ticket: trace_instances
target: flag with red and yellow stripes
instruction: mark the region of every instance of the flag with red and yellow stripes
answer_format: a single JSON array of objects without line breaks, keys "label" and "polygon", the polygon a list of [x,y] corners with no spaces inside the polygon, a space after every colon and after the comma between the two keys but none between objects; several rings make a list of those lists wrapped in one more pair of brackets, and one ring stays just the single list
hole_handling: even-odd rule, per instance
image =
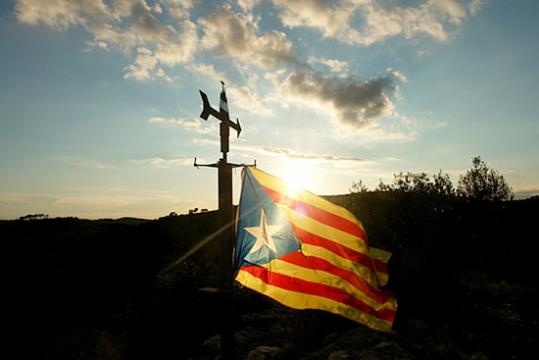
[{"label": "flag with red and yellow stripes", "polygon": [[245,167],[242,176],[242,186],[237,225],[237,239],[235,253],[236,281],[287,306],[298,309],[316,309],[331,312],[353,320],[377,330],[390,332],[398,303],[392,294],[380,288],[388,282],[387,263],[391,254],[386,251],[369,247],[366,234],[362,225],[349,211],[307,191],[302,190],[290,193],[285,182],[254,167]]}]

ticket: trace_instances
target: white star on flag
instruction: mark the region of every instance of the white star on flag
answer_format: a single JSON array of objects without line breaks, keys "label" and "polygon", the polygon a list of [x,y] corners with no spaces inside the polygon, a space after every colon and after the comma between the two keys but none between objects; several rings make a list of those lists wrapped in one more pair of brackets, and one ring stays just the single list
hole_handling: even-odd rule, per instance
[{"label": "white star on flag", "polygon": [[249,253],[253,253],[257,251],[264,246],[268,247],[271,250],[276,254],[277,250],[272,235],[279,231],[282,227],[282,225],[267,225],[266,215],[264,209],[261,209],[260,220],[259,226],[253,227],[246,227],[245,230],[256,238],[256,241]]}]

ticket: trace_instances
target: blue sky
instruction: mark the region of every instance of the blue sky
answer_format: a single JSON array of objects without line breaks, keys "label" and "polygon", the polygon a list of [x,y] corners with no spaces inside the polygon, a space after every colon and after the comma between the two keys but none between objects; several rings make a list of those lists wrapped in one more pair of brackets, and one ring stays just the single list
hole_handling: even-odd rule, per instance
[{"label": "blue sky", "polygon": [[[504,174],[517,196],[539,194],[538,125],[536,109],[539,94],[537,1],[441,0],[437,1],[349,0],[331,2],[308,0],[289,2],[278,0],[197,1],[101,0],[19,0],[0,3],[0,218],[13,218],[30,213],[93,218],[129,216],[152,218],[193,208],[217,208],[216,171],[192,168],[193,158],[212,163],[219,158],[217,120],[200,121],[201,101],[197,90],[203,89],[217,107],[221,79],[226,82],[231,116],[238,116],[244,129],[239,140],[232,136],[230,159],[239,163],[256,161],[261,169],[276,175],[301,181],[306,188],[320,194],[346,193],[353,182],[360,179],[373,189],[380,180],[391,182],[393,174],[402,171],[437,173],[440,169],[450,174],[455,183],[471,164],[471,157],[478,155]],[[239,170],[234,175],[236,199],[239,188]]]}]

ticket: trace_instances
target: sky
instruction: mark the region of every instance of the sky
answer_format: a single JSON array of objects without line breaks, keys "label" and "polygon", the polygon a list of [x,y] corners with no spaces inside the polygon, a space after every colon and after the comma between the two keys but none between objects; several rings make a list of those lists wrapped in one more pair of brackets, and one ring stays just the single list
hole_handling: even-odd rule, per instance
[{"label": "sky", "polygon": [[[200,120],[202,105],[198,89],[207,93],[214,107],[218,106],[221,79],[225,81],[231,118],[239,118],[243,129],[238,139],[231,131],[229,161],[249,164],[256,160],[259,169],[290,180],[317,194],[346,194],[354,181],[360,180],[373,190],[381,180],[389,184],[397,172],[448,173],[455,184],[477,155],[505,176],[518,198],[539,194],[539,124],[535,110],[539,99],[539,43],[538,2],[534,0],[505,1],[499,0],[329,0],[242,0],[224,1],[170,0],[19,0],[0,2],[0,218],[9,219],[35,213],[86,218],[133,217],[152,218],[196,208],[217,209],[217,175],[214,168],[193,168],[193,158],[202,163],[213,163],[220,158],[217,119]],[[237,204],[240,185],[240,169],[234,171],[234,199]]]}]

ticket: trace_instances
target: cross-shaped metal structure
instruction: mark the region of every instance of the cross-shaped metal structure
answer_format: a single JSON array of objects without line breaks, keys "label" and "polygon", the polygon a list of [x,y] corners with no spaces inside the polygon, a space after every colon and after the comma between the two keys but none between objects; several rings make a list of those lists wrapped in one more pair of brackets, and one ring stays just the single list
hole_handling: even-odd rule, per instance
[{"label": "cross-shaped metal structure", "polygon": [[216,163],[210,164],[198,164],[195,157],[194,167],[218,167],[218,201],[221,231],[220,240],[220,287],[219,292],[221,296],[221,359],[234,359],[234,330],[231,297],[233,271],[234,223],[232,194],[232,169],[236,167],[242,167],[246,164],[235,164],[227,162],[227,154],[229,150],[229,138],[230,128],[236,130],[238,138],[241,132],[241,127],[238,118],[235,123],[230,120],[224,82],[221,81],[222,86],[219,111],[211,107],[206,94],[199,90],[203,103],[203,109],[200,117],[206,121],[210,115],[220,120],[220,149],[223,157]]}]

